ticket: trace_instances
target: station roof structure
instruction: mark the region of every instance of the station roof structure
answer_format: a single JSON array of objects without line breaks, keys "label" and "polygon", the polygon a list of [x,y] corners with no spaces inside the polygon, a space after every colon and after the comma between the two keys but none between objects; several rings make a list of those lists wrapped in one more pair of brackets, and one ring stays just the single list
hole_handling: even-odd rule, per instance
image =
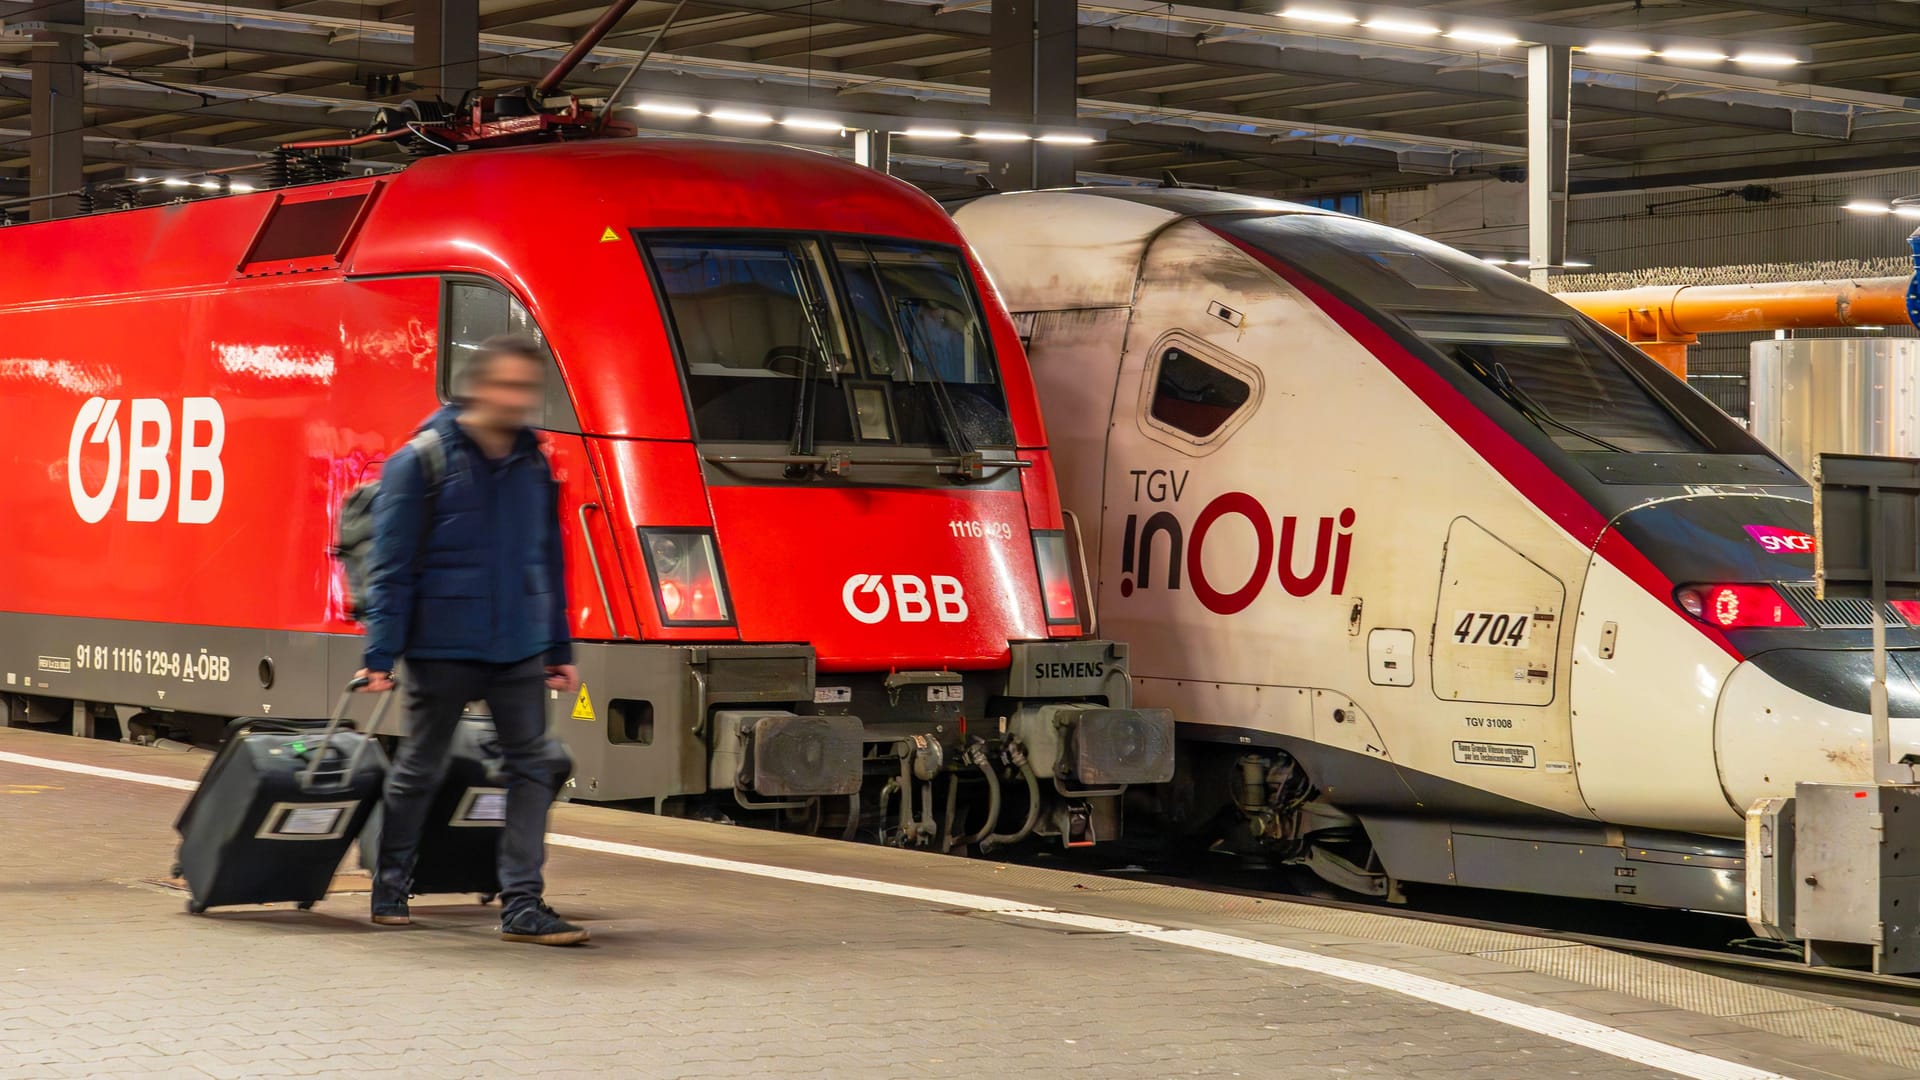
[{"label": "station roof structure", "polygon": [[[1290,197],[1476,176],[1517,177],[1527,158],[1527,46],[1544,43],[1572,47],[1570,191],[1607,191],[1920,165],[1920,5],[1893,0],[1823,4],[1769,0],[1466,0],[1395,8],[1338,1],[1090,0],[1077,4],[1073,26],[1047,31],[1045,0],[641,0],[564,84],[585,99],[619,93],[622,116],[647,131],[769,138],[846,150],[839,114],[895,118],[894,170],[931,187],[970,188],[984,169],[985,144],[950,133],[1006,115],[992,100],[996,12],[1040,9],[1039,70],[1072,66],[1078,105],[1068,123],[1099,135],[1072,155],[1083,182],[1180,181]],[[213,169],[247,162],[284,141],[343,136],[367,125],[381,106],[475,86],[482,92],[534,82],[607,7],[602,0],[249,0],[0,0],[0,196],[25,193],[33,129],[33,73],[54,53],[80,57],[84,177],[91,183],[163,169]],[[797,110],[817,122],[813,128],[772,126]]]}]

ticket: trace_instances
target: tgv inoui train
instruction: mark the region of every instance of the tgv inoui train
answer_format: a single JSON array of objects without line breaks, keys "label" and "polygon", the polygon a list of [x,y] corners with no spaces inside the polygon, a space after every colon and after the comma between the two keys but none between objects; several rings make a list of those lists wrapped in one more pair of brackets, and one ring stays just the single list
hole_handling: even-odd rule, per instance
[{"label": "tgv inoui train", "polygon": [[[1401,881],[1447,883],[1737,912],[1742,906],[1742,811],[1759,796],[1791,793],[1795,781],[1871,779],[1867,602],[1814,599],[1809,487],[1740,427],[1646,357],[1547,294],[1459,252],[1388,227],[1286,203],[1185,189],[1113,189],[988,195],[955,212],[1028,341],[1067,506],[1085,525],[1096,563],[1099,630],[1135,642],[1136,698],[1182,721],[1185,785],[1174,810],[1197,828],[1226,816],[1240,839],[1265,841],[1346,887],[1387,895]],[[1895,651],[1891,677],[1895,748],[1920,744],[1920,652]],[[1920,609],[1903,604],[1888,638],[1896,650],[1920,648]]]}]

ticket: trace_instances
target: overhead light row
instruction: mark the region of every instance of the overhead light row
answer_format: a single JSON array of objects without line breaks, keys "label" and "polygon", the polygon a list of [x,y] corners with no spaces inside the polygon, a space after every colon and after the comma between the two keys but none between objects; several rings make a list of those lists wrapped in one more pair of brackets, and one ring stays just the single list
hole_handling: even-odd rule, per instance
[{"label": "overhead light row", "polygon": [[[130,179],[132,183],[147,185],[156,184],[163,187],[180,189],[193,188],[209,191],[222,191],[224,186],[217,180],[194,181],[178,177],[165,177],[137,176]],[[245,181],[231,181],[223,189],[232,193],[249,193],[256,190],[255,186]]]},{"label": "overhead light row", "polygon": [[[1531,266],[1531,262],[1529,258],[1520,257],[1509,259],[1502,256],[1484,256],[1481,260],[1489,265],[1519,267],[1523,268]],[[1592,268],[1593,264],[1589,261],[1574,259],[1566,259],[1554,268],[1577,269]]]},{"label": "overhead light row", "polygon": [[[1296,21],[1323,25],[1356,27],[1381,33],[1417,37],[1440,37],[1482,45],[1501,47],[1521,44],[1524,39],[1512,33],[1488,26],[1461,25],[1446,27],[1417,18],[1380,16],[1366,18],[1340,10],[1310,7],[1289,7],[1279,13],[1281,17]],[[1626,41],[1598,41],[1590,44],[1576,46],[1579,50],[1597,56],[1629,58],[1658,58],[1681,62],[1733,62],[1755,66],[1790,66],[1800,62],[1792,56],[1749,49],[1733,54],[1713,49],[1693,47],[1654,48]]]},{"label": "overhead light row", "polygon": [[1844,204],[1843,209],[1849,212],[1866,215],[1891,215],[1907,218],[1920,218],[1920,205],[1907,204],[1899,205],[1873,200],[1855,200]]},{"label": "overhead light row", "polygon": [[[793,130],[836,133],[871,127],[870,119],[855,123],[820,115],[790,114],[777,118],[771,113],[750,108],[730,107],[699,107],[691,104],[671,101],[644,100],[628,106],[641,114],[680,119],[706,118],[719,123],[744,126],[782,126]],[[1025,132],[985,128],[963,131],[957,128],[914,126],[892,132],[910,138],[955,140],[966,138],[984,142],[1036,142],[1059,145],[1092,145],[1096,140],[1090,136],[1066,133],[1044,133],[1036,136]]]}]

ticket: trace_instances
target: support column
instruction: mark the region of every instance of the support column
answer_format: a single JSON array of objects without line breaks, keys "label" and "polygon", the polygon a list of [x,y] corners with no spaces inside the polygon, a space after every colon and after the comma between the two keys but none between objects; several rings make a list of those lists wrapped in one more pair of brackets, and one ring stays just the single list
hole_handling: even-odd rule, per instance
[{"label": "support column", "polygon": [[477,88],[479,76],[479,47],[478,0],[416,0],[414,11],[413,63],[415,67],[414,80],[424,91],[456,105],[466,93]]},{"label": "support column", "polygon": [[891,136],[889,132],[877,130],[858,130],[853,132],[854,158],[856,164],[885,173],[890,172],[890,148]]},{"label": "support column", "polygon": [[1528,49],[1527,191],[1530,279],[1534,285],[1545,288],[1554,268],[1563,266],[1566,256],[1567,203],[1570,120],[1571,49],[1560,45],[1532,45]]},{"label": "support column", "polygon": [[[76,190],[84,184],[83,165],[83,70],[84,40],[80,33],[86,21],[83,0],[60,0],[44,7],[35,15],[50,24],[70,28],[70,32],[36,31],[30,53],[29,194],[37,198]],[[47,201],[35,201],[30,208],[32,219],[39,220],[78,213],[78,200],[68,197]]]},{"label": "support column", "polygon": [[[990,107],[997,117],[1011,123],[1073,126],[1077,121],[1077,4],[1064,0],[993,0],[990,87]],[[1001,143],[989,145],[989,178],[995,188],[1005,191],[1071,186],[1077,177],[1071,147],[1038,143]]]}]

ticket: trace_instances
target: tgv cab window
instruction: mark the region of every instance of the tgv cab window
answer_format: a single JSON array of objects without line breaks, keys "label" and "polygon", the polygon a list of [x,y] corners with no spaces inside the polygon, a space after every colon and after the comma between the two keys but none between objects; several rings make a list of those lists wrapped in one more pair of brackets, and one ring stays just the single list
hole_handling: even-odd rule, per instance
[{"label": "tgv cab window", "polygon": [[1211,437],[1248,402],[1251,388],[1246,382],[1181,348],[1169,346],[1161,354],[1149,411],[1152,419],[1199,439]]},{"label": "tgv cab window", "polygon": [[949,249],[887,241],[734,234],[648,237],[642,240],[671,319],[692,402],[697,433],[702,439],[793,443],[888,443],[935,447],[1011,445],[1012,431],[980,310],[959,254]]},{"label": "tgv cab window", "polygon": [[1570,319],[1405,314],[1402,321],[1416,334],[1465,368],[1568,451],[1699,452],[1710,449],[1696,433],[1682,423],[1618,357],[1583,326]]}]

